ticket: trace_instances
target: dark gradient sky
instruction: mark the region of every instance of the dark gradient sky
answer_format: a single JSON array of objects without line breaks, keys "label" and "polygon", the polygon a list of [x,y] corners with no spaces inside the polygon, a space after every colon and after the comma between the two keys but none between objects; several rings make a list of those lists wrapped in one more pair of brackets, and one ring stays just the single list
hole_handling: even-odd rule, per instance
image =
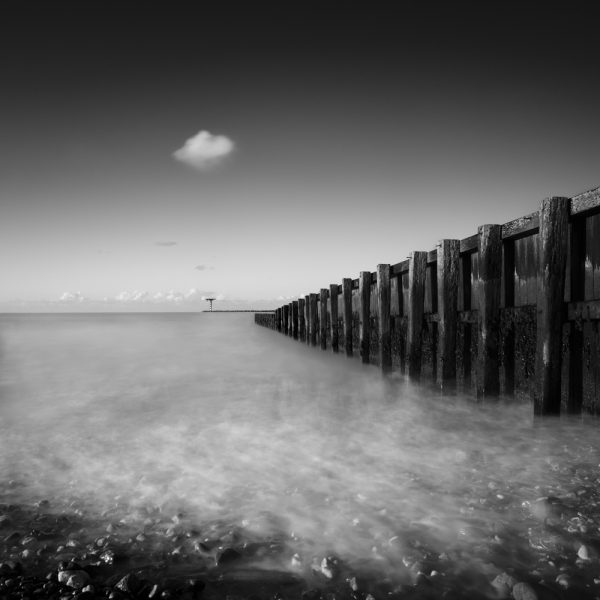
[{"label": "dark gradient sky", "polygon": [[[20,2],[4,2],[0,16],[0,113],[2,117],[0,176],[0,302],[56,300],[68,290],[96,300],[123,292],[210,291],[231,298],[269,298],[307,293],[383,262],[398,262],[414,249],[432,249],[439,238],[470,236],[479,224],[505,221],[536,210],[544,195],[572,195],[600,184],[600,110],[600,57],[595,20],[584,8],[541,10],[518,3],[485,4],[477,11],[464,5],[405,4],[399,15],[371,6],[350,11],[332,3],[225,3],[192,11],[187,3],[166,2],[152,8],[139,3]],[[237,146],[233,156],[214,169],[198,172],[173,159],[171,154],[200,129],[229,136]]]}]

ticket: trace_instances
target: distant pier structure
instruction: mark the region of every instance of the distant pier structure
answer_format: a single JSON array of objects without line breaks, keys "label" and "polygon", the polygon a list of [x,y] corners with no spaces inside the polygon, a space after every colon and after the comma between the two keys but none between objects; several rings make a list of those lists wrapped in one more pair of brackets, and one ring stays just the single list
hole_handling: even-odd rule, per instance
[{"label": "distant pier structure", "polygon": [[379,264],[375,272],[363,271],[357,279],[347,278],[277,308],[274,314],[256,315],[256,322],[308,344],[352,356],[358,354],[363,363],[377,364],[384,373],[399,371],[414,380],[432,381],[444,394],[455,391],[470,392],[480,398],[502,395],[530,398],[535,415],[592,413],[600,416],[600,187],[571,197],[552,197],[542,200],[539,211],[503,224],[480,225],[476,234],[464,239],[442,239],[433,251],[412,251],[408,259],[395,264]]},{"label": "distant pier structure", "polygon": [[213,301],[217,299],[215,298],[205,298],[206,301],[209,302],[209,311],[212,312],[213,312]]}]

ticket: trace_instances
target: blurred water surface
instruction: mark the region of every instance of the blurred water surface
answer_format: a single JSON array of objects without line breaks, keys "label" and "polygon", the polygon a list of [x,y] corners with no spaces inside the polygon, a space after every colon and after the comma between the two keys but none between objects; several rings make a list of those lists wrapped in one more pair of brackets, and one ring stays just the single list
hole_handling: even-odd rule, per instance
[{"label": "blurred water surface", "polygon": [[58,511],[77,497],[98,515],[118,505],[123,517],[145,506],[169,515],[182,514],[198,527],[215,518],[266,535],[287,535],[293,550],[321,556],[332,552],[346,561],[379,561],[382,571],[395,569],[415,537],[438,554],[459,547],[474,560],[482,545],[506,545],[505,560],[535,560],[538,549],[531,539],[532,531],[547,515],[531,508],[543,497],[560,497],[564,503],[585,502],[581,519],[587,528],[565,534],[564,543],[577,545],[577,535],[597,535],[596,507],[600,440],[596,423],[562,419],[534,422],[530,407],[503,402],[478,405],[468,399],[442,397],[407,383],[399,374],[385,382],[375,367],[364,367],[356,360],[315,349],[255,325],[251,314],[158,314],[0,315],[0,502],[32,504],[45,499]]}]

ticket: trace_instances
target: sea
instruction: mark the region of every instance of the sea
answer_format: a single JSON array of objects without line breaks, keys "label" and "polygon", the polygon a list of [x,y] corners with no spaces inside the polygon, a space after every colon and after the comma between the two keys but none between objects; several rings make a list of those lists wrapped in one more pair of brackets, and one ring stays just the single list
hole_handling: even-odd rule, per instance
[{"label": "sea", "polygon": [[[18,508],[24,514],[52,513],[77,522],[78,530],[46,544],[46,552],[66,554],[68,558],[97,557],[92,549],[119,535],[148,560],[178,560],[210,578],[228,547],[228,559],[250,571],[288,573],[302,589],[337,587],[357,592],[360,580],[373,598],[401,596],[422,585],[443,594],[468,590],[490,597],[501,597],[499,578],[511,576],[507,589],[522,581],[540,596],[574,589],[581,598],[600,596],[600,423],[590,418],[534,418],[530,404],[503,399],[478,403],[469,397],[440,395],[434,388],[410,383],[400,372],[384,378],[376,366],[362,365],[358,359],[315,348],[255,324],[252,313],[195,313],[89,314],[0,314],[0,516]],[[27,547],[0,520],[0,547],[6,557],[27,562],[32,555],[18,558]]]}]

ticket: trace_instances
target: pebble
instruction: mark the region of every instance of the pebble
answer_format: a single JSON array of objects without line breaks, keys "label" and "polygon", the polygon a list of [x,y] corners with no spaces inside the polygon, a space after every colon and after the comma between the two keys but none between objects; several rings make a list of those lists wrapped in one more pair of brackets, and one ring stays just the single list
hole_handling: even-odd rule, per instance
[{"label": "pebble", "polygon": [[90,576],[86,572],[82,570],[62,570],[58,572],[58,582],[66,585],[75,589],[79,589],[83,587],[88,584],[90,580]]},{"label": "pebble", "polygon": [[142,586],[142,583],[137,576],[133,573],[129,573],[120,579],[115,585],[115,589],[119,590],[127,594],[130,594],[134,596],[137,594]]},{"label": "pebble", "polygon": [[69,577],[66,583],[67,586],[76,589],[80,589],[84,587],[89,582],[90,578],[88,574],[84,571],[76,571]]},{"label": "pebble", "polygon": [[589,552],[587,546],[585,545],[581,545],[577,553],[578,557],[583,560],[590,560]]},{"label": "pebble", "polygon": [[512,590],[512,595],[515,600],[538,600],[538,597],[534,589],[528,584],[524,582],[520,582],[515,584]]},{"label": "pebble", "polygon": [[570,587],[570,576],[564,573],[562,573],[557,576],[555,581],[562,587],[566,589]]},{"label": "pebble", "polygon": [[320,570],[323,575],[329,579],[333,579],[337,575],[338,569],[338,560],[334,557],[330,556],[326,557],[321,561]]},{"label": "pebble", "polygon": [[504,598],[508,598],[510,595],[513,588],[517,583],[517,580],[509,574],[504,572],[495,577],[491,584],[498,593],[499,597]]}]

